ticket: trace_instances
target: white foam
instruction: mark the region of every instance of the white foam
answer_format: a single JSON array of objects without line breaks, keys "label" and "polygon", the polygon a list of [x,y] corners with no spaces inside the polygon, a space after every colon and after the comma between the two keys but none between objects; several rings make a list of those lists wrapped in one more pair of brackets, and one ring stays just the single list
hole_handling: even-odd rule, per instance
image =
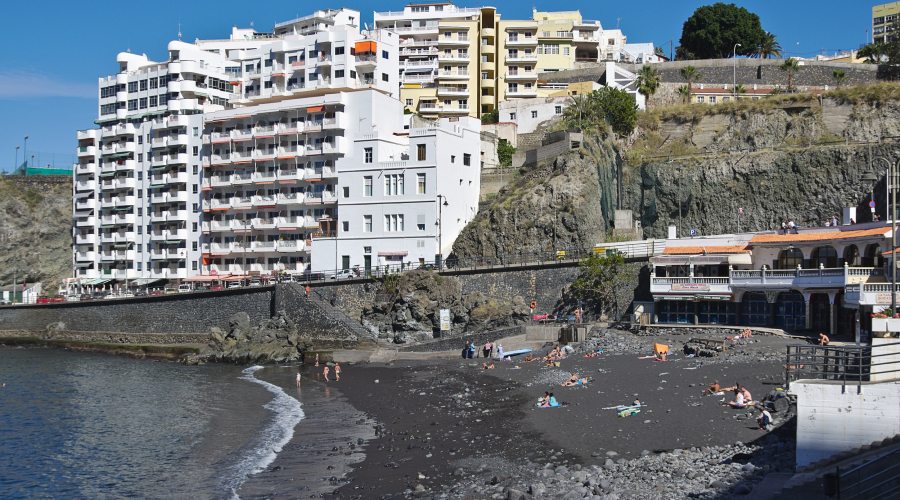
[{"label": "white foam", "polygon": [[268,403],[263,406],[274,413],[272,423],[261,430],[261,445],[255,449],[248,452],[235,468],[238,476],[230,486],[234,494],[233,498],[238,499],[236,492],[249,475],[264,471],[267,466],[272,463],[283,448],[293,437],[295,426],[305,417],[300,401],[286,394],[282,388],[254,377],[254,373],[264,367],[258,365],[243,369],[244,376],[240,379],[256,383],[261,385],[274,394],[274,398]]}]

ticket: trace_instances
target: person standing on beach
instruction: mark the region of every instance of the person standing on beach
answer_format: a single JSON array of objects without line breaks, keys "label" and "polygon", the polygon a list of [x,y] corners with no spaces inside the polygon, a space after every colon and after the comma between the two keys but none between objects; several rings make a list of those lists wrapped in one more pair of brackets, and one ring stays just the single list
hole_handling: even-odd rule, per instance
[{"label": "person standing on beach", "polygon": [[300,386],[301,378],[301,374],[300,371],[298,371],[296,377],[296,384],[299,389]]},{"label": "person standing on beach", "polygon": [[330,368],[326,365],[324,368],[323,372],[326,383],[328,381],[329,369]]},{"label": "person standing on beach", "polygon": [[490,341],[488,340],[484,346],[483,351],[484,358],[488,358],[491,356],[492,352],[492,347],[493,347]]},{"label": "person standing on beach", "polygon": [[310,287],[307,285],[305,288],[306,298],[309,299],[310,297]]},{"label": "person standing on beach", "polygon": [[319,365],[319,357],[318,353],[316,353],[315,358],[315,365],[313,366],[318,367]]},{"label": "person standing on beach", "polygon": [[475,354],[476,349],[473,342],[469,342],[468,353],[468,357],[469,359],[473,359]]},{"label": "person standing on beach", "polygon": [[341,369],[338,363],[336,361],[334,371],[335,371],[336,381],[339,381],[340,379]]}]

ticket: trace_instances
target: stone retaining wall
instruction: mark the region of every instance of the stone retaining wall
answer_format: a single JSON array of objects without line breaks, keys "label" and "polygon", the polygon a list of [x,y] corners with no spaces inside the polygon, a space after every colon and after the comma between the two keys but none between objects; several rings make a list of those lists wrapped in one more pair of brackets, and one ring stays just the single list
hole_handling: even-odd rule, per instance
[{"label": "stone retaining wall", "polygon": [[19,330],[0,330],[0,337],[31,337],[46,340],[64,340],[80,342],[139,345],[170,345],[203,344],[207,343],[211,337],[207,334],[161,334],[106,332],[76,331]]},{"label": "stone retaining wall", "polygon": [[[673,327],[653,326],[642,329],[633,329],[632,331],[635,335],[644,336],[670,335],[675,336],[679,336],[683,335],[692,337],[720,339],[726,336],[734,336],[738,335],[748,327],[740,326],[728,327],[704,326],[698,325],[690,327]],[[751,335],[770,335],[771,331],[756,330],[751,328]]]},{"label": "stone retaining wall", "polygon": [[484,344],[489,341],[494,342],[500,339],[517,335],[521,335],[525,333],[525,326],[519,326],[469,335],[464,335],[452,336],[435,341],[426,342],[401,348],[400,352],[440,352],[458,350],[462,357],[462,350],[467,342],[474,342],[476,349],[476,356],[481,356]]},{"label": "stone retaining wall", "polygon": [[87,332],[145,333],[156,334],[191,333],[207,333],[212,326],[228,331],[228,318],[236,312],[245,311],[254,323],[271,318],[273,314],[275,286],[263,287],[134,298],[32,305],[0,306],[0,330],[43,330],[53,323],[63,323],[65,330]]}]

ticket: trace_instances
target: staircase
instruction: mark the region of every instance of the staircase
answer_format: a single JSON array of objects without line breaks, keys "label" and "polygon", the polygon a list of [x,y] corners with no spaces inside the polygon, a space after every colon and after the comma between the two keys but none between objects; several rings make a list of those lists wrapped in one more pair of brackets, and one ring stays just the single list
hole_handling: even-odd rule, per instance
[{"label": "staircase", "polygon": [[352,319],[339,309],[331,305],[329,301],[324,295],[313,289],[310,292],[310,296],[307,300],[305,290],[301,285],[294,283],[289,283],[292,289],[303,301],[320,310],[330,319],[344,328],[348,332],[348,336],[353,335],[359,340],[364,339],[376,340],[375,335],[364,327],[358,322]]}]

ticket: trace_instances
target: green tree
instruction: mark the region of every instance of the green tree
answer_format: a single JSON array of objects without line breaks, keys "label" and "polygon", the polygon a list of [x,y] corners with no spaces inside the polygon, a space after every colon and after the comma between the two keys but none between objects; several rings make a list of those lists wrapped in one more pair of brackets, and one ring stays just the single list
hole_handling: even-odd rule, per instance
[{"label": "green tree", "polygon": [[681,46],[677,46],[675,49],[675,61],[689,60],[693,60],[698,59],[694,54],[685,48]]},{"label": "green tree", "polygon": [[590,93],[571,97],[569,106],[563,111],[563,122],[570,126],[586,130],[599,128],[604,125],[609,125],[616,134],[623,137],[631,134],[634,129],[637,119],[637,105],[633,96],[626,91],[609,87],[604,87]]},{"label": "green tree", "polygon": [[782,63],[778,68],[788,73],[789,80],[788,83],[788,89],[793,89],[792,77],[795,72],[799,71],[800,66],[797,60],[793,58],[789,58]]},{"label": "green tree", "polygon": [[735,87],[735,92],[736,96],[742,94],[746,93],[746,90],[743,84],[737,84]]},{"label": "green tree", "polygon": [[702,73],[698,72],[694,66],[686,66],[679,71],[681,75],[687,82],[687,96],[689,100],[692,89],[692,85],[694,81],[702,80],[703,77]]},{"label": "green tree", "polygon": [[621,310],[617,291],[628,283],[631,274],[625,263],[624,257],[620,252],[612,251],[601,253],[593,253],[583,259],[579,265],[581,273],[572,286],[578,297],[598,302],[603,310],[611,310],[614,315],[618,315]]},{"label": "green tree", "polygon": [[512,158],[516,151],[516,148],[511,146],[508,141],[504,139],[500,139],[497,148],[497,152],[501,166],[508,167],[512,165]]},{"label": "green tree", "polygon": [[659,56],[665,57],[665,52],[663,48],[664,47],[656,46],[654,49],[654,53]]},{"label": "green tree", "polygon": [[647,99],[656,93],[659,87],[661,79],[657,70],[649,65],[645,65],[637,72],[637,78],[635,82],[638,88],[638,92],[642,94]]},{"label": "green tree", "polygon": [[761,27],[759,16],[735,5],[718,2],[710,6],[700,7],[684,22],[680,45],[684,49],[700,59],[724,58],[731,57],[735,44],[742,44],[737,49],[738,55],[749,55],[763,42],[766,33]]},{"label": "green tree", "polygon": [[689,88],[684,85],[675,90],[681,99],[683,105],[688,103],[691,95]]},{"label": "green tree", "polygon": [[778,42],[776,36],[772,33],[767,32],[764,39],[757,47],[755,51],[749,57],[766,59],[771,58],[782,58],[782,48]]},{"label": "green tree", "polygon": [[846,81],[847,77],[844,71],[840,70],[833,70],[833,77],[836,82],[838,89],[844,81]]},{"label": "green tree", "polygon": [[482,124],[493,124],[499,122],[499,110],[495,108],[494,110],[489,113],[482,114],[481,120]]},{"label": "green tree", "polygon": [[580,95],[570,96],[568,105],[563,111],[563,120],[568,126],[583,129],[586,123],[592,123],[597,121],[597,116],[596,103],[590,98],[590,94],[582,94]]}]

